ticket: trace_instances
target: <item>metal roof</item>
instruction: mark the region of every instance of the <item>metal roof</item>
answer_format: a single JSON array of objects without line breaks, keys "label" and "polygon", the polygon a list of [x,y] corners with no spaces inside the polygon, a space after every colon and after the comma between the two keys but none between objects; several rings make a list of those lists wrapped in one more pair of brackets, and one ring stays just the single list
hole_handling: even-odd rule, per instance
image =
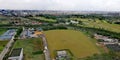
[{"label": "metal roof", "polygon": [[13,49],[10,55],[10,57],[20,56],[20,54],[23,48],[16,48],[14,49]]}]

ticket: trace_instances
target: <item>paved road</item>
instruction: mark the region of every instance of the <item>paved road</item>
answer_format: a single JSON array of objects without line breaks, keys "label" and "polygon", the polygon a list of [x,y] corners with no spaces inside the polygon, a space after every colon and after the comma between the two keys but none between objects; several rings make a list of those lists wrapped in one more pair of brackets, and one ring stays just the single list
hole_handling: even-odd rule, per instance
[{"label": "paved road", "polygon": [[21,40],[22,39],[26,38],[27,30],[26,28],[25,30],[23,30],[20,36]]},{"label": "paved road", "polygon": [[49,51],[48,46],[45,35],[43,33],[41,36],[43,41],[44,49],[45,59],[47,60],[51,60],[50,56],[50,52]]},{"label": "paved road", "polygon": [[9,49],[12,45],[13,41],[14,42],[13,38],[14,40],[14,35],[12,38],[8,43],[1,53],[0,56],[0,60],[4,60],[3,59],[5,55],[9,50]]}]

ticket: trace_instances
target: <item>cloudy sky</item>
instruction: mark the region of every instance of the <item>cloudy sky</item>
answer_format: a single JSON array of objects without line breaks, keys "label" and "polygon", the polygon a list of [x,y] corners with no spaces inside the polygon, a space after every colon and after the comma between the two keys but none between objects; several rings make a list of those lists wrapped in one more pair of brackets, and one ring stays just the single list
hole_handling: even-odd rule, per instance
[{"label": "cloudy sky", "polygon": [[73,10],[82,11],[89,11],[87,10],[92,11],[120,11],[120,0],[0,0],[0,9],[24,9],[39,10],[71,10],[75,11]]}]

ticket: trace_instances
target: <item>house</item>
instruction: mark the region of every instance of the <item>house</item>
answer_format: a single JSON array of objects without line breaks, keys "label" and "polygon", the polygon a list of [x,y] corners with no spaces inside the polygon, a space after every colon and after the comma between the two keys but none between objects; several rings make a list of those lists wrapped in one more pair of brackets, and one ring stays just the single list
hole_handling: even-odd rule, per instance
[{"label": "house", "polygon": [[63,50],[64,51],[57,51],[57,56],[59,57],[63,57],[67,56],[67,52]]},{"label": "house", "polygon": [[63,50],[59,51],[57,51],[57,53],[56,60],[70,60],[68,56],[67,51]]},{"label": "house", "polygon": [[78,24],[79,22],[74,20],[70,20],[71,23],[74,24]]},{"label": "house", "polygon": [[33,38],[40,37],[42,33],[42,28],[26,28],[25,30],[25,27],[22,33],[21,32],[20,38],[24,39],[25,38]]},{"label": "house", "polygon": [[117,44],[120,46],[120,43]]},{"label": "house", "polygon": [[118,44],[119,43],[118,39],[110,38],[107,36],[100,35],[96,34],[94,34],[94,36],[99,42],[100,43],[105,44],[103,45],[112,44]]},{"label": "house", "polygon": [[112,50],[112,51],[119,52],[120,52],[120,45],[116,44],[107,44],[106,47]]},{"label": "house", "polygon": [[65,22],[66,26],[67,25],[71,24],[69,22]]},{"label": "house", "polygon": [[34,31],[34,33],[29,36],[35,38],[33,37],[38,37],[43,33],[39,31]]},{"label": "house", "polygon": [[8,56],[8,60],[23,60],[23,48],[15,48],[17,49],[13,49],[9,57]]},{"label": "house", "polygon": [[35,30],[42,31],[43,31],[43,29],[39,27],[40,28],[38,28]]}]

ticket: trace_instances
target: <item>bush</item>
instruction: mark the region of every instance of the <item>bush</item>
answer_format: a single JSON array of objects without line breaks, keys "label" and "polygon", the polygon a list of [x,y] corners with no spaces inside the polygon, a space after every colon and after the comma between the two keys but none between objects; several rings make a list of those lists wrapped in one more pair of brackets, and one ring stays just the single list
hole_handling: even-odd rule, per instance
[{"label": "bush", "polygon": [[42,54],[43,54],[43,51],[39,50],[39,51],[32,52],[33,55]]}]

